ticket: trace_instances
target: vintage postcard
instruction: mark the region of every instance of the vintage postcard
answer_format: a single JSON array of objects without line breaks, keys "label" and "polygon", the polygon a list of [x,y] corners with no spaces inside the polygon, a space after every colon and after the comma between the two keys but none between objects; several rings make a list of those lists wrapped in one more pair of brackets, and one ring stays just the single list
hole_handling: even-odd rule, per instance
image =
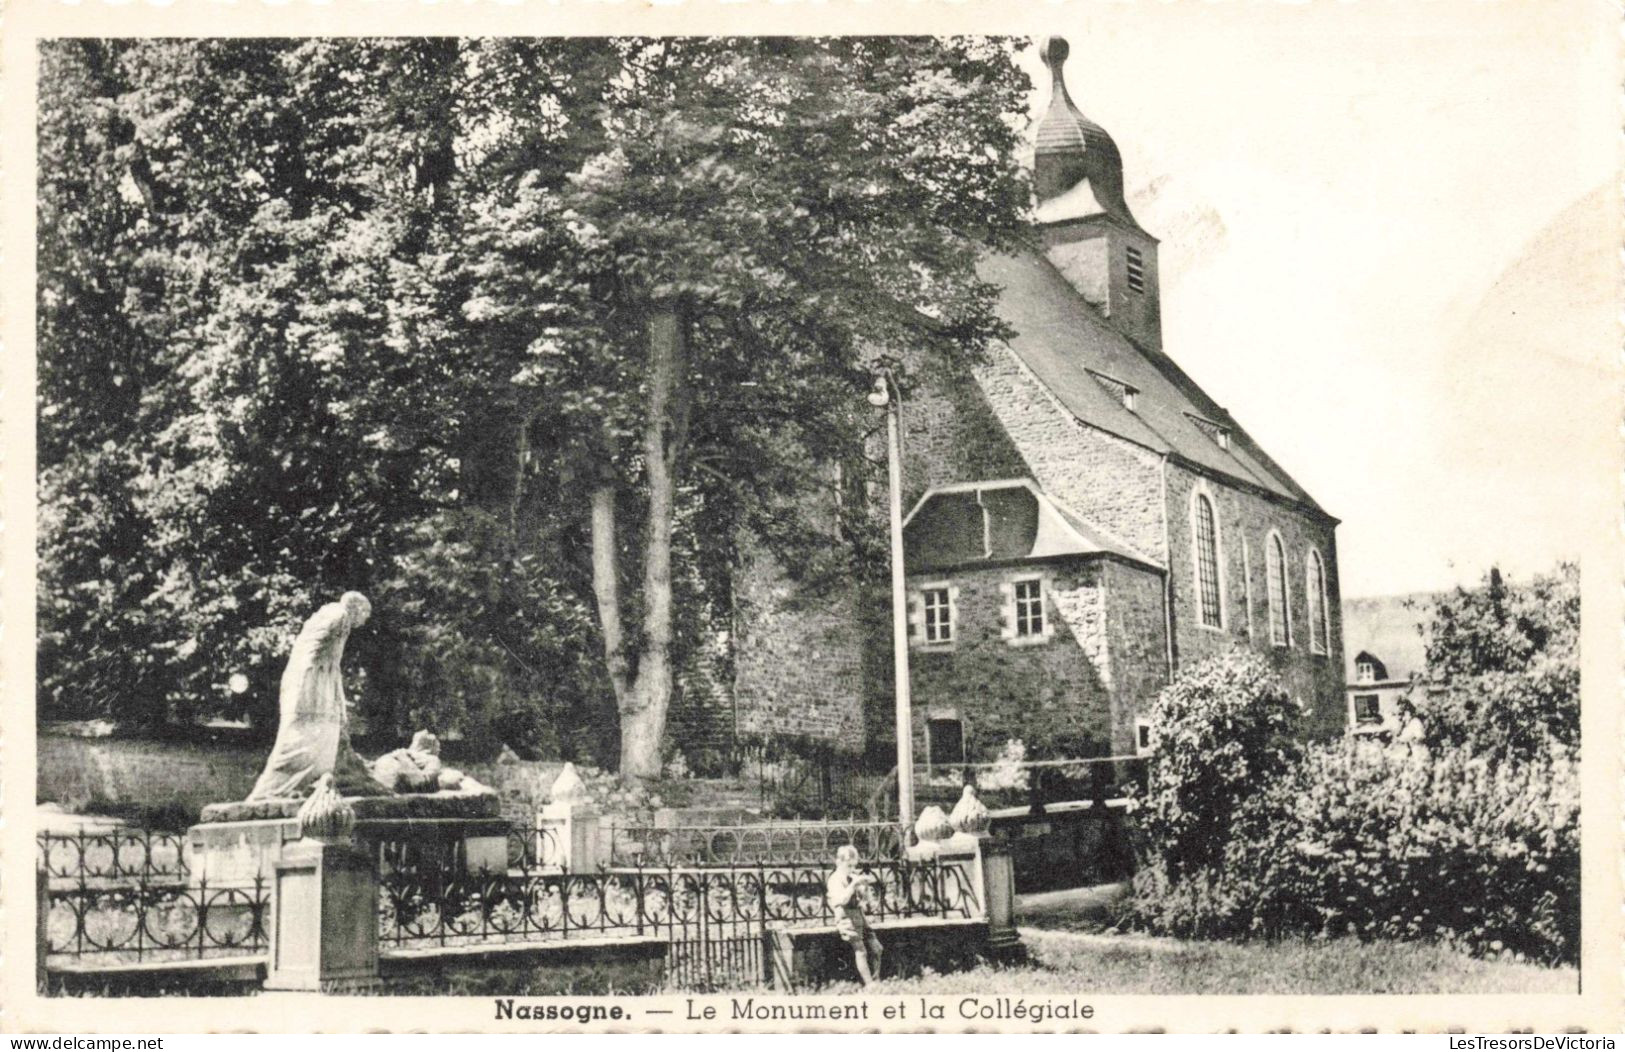
[{"label": "vintage postcard", "polygon": [[9,1031],[1419,1030],[1616,1032],[1621,1029],[1620,14],[1583,3],[1162,4],[73,4],[25,0],[3,21],[3,362],[3,1027]]}]

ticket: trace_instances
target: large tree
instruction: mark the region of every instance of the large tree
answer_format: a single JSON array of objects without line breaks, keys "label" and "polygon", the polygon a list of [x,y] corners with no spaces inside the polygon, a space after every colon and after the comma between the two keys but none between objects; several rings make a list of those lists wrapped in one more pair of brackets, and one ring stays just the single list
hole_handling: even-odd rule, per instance
[{"label": "large tree", "polygon": [[46,46],[41,119],[42,606],[47,694],[60,703],[93,665],[111,693],[141,664],[152,719],[207,705],[231,670],[248,670],[266,708],[289,625],[318,598],[341,587],[368,587],[389,600],[361,656],[372,677],[363,703],[385,719],[499,724],[524,717],[523,697],[570,695],[550,719],[586,720],[601,682],[619,710],[623,772],[655,774],[680,652],[727,617],[735,538],[758,536],[800,571],[825,570],[838,553],[805,521],[805,493],[860,449],[867,422],[857,410],[874,361],[929,358],[963,368],[997,330],[992,290],[975,279],[976,254],[1014,234],[1027,195],[1014,155],[1026,85],[1005,41],[909,39],[437,40],[57,42]]},{"label": "large tree", "polygon": [[1427,682],[1417,704],[1428,741],[1438,744],[1465,746],[1473,752],[1505,761],[1544,757],[1553,748],[1576,749],[1580,741],[1580,594],[1578,565],[1564,562],[1551,572],[1520,582],[1509,582],[1493,567],[1477,588],[1458,588],[1435,603],[1426,632]]}]

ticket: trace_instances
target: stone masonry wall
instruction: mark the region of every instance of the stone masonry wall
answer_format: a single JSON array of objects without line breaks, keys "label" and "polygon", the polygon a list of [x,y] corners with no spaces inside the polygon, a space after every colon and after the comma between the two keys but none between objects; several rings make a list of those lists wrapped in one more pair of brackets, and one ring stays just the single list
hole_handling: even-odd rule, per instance
[{"label": "stone masonry wall", "polygon": [[738,575],[734,688],[740,734],[801,737],[829,742],[845,751],[861,753],[865,746],[863,641],[854,592],[811,598],[801,597],[781,567],[766,553],[757,548],[746,555],[748,570]]},{"label": "stone masonry wall", "polygon": [[1154,562],[1164,562],[1164,537],[1160,455],[1075,420],[1005,347],[992,349],[989,362],[977,370],[977,382],[1003,429],[1013,439],[1041,488]]},{"label": "stone masonry wall", "polygon": [[[1344,730],[1346,705],[1342,679],[1342,632],[1333,527],[1283,503],[1233,487],[1172,464],[1168,468],[1169,528],[1177,666],[1185,667],[1237,645],[1248,646],[1269,659],[1291,694],[1309,708],[1308,732],[1315,736],[1331,736]],[[1191,510],[1193,493],[1199,489],[1213,500],[1217,519],[1223,628],[1203,627],[1197,605]],[[1288,646],[1272,645],[1269,633],[1265,543],[1272,529],[1280,534],[1286,558],[1285,579],[1291,633]],[[1326,578],[1329,633],[1325,653],[1311,653],[1308,614],[1307,558],[1311,546],[1319,551]],[[1243,539],[1246,543],[1248,574],[1244,575]]]},{"label": "stone masonry wall", "polygon": [[[904,514],[932,486],[978,481],[1028,477],[1031,471],[994,414],[984,394],[969,376],[956,381],[948,380],[926,384],[912,394],[903,411],[903,442]],[[883,445],[875,453],[884,456]]]},{"label": "stone masonry wall", "polygon": [[1112,673],[1112,752],[1116,755],[1132,755],[1137,751],[1136,718],[1148,715],[1152,701],[1168,680],[1168,658],[1163,575],[1113,561],[1102,563],[1108,643]]},{"label": "stone masonry wall", "polygon": [[[1087,651],[1105,652],[1102,570],[1098,562],[968,570],[945,576],[925,575],[910,579],[910,588],[949,579],[957,589],[954,643],[949,646],[925,646],[916,641],[910,654],[916,755],[922,764],[926,759],[925,722],[930,717],[962,719],[967,758],[974,762],[992,760],[1008,739],[1022,739],[1032,749],[1049,740],[1092,737],[1103,747],[1111,736],[1111,690]],[[1047,577],[1045,616],[1053,632],[1042,642],[1017,645],[1002,635],[1008,599],[1002,586],[1014,579],[1036,573]],[[1074,624],[1060,618],[1057,597],[1077,614]]]}]

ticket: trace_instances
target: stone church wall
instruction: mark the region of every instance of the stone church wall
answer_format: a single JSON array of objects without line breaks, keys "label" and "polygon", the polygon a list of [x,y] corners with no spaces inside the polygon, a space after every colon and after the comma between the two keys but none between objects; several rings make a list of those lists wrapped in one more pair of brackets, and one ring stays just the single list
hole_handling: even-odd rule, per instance
[{"label": "stone church wall", "polygon": [[[1184,667],[1237,645],[1249,646],[1270,660],[1290,693],[1309,707],[1308,732],[1322,737],[1342,732],[1345,723],[1340,603],[1333,524],[1315,519],[1285,504],[1172,464],[1168,468],[1169,531],[1174,592],[1175,636],[1177,665]],[[1200,489],[1213,500],[1217,517],[1222,583],[1223,628],[1203,627],[1197,605],[1191,509],[1192,495]],[[1286,556],[1285,582],[1291,630],[1289,646],[1273,646],[1269,637],[1266,544],[1271,529],[1279,533]],[[1326,578],[1329,632],[1325,653],[1311,652],[1306,563],[1311,546],[1319,551]],[[1246,543],[1248,574],[1244,574],[1243,539]]]}]

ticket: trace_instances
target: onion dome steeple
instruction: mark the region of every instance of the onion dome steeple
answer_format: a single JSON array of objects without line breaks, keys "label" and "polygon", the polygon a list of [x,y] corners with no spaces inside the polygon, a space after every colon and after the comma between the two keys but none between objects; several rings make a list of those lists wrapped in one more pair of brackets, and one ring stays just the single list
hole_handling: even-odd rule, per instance
[{"label": "onion dome steeple", "polygon": [[1099,211],[1138,230],[1139,226],[1125,202],[1122,159],[1117,146],[1105,129],[1085,116],[1074,104],[1065,85],[1062,68],[1069,54],[1069,45],[1063,37],[1048,37],[1040,54],[1053,75],[1052,100],[1038,126],[1033,182],[1039,204],[1065,195],[1086,182]]}]

